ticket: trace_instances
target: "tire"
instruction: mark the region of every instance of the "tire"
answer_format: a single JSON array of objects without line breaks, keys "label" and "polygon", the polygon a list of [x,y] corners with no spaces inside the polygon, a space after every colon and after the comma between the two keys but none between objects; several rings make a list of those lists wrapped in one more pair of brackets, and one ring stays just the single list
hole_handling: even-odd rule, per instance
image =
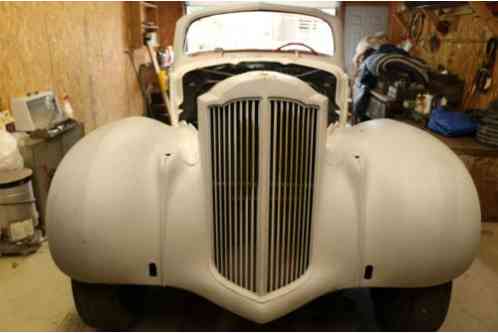
[{"label": "tire", "polygon": [[448,311],[451,295],[452,281],[444,284],[431,287],[419,288],[371,288],[371,296],[374,304],[376,317],[381,329],[388,331],[436,331],[442,326]]},{"label": "tire", "polygon": [[73,296],[76,308],[78,313],[84,322],[88,325],[98,329],[109,330],[127,330],[138,320],[143,312],[145,293],[145,286],[92,284],[80,282],[75,280],[71,280]]}]

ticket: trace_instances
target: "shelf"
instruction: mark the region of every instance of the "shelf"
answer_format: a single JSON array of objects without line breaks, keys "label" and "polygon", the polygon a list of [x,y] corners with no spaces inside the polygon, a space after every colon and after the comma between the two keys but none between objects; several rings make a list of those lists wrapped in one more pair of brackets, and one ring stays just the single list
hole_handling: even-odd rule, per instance
[{"label": "shelf", "polygon": [[139,49],[144,47],[144,34],[148,32],[159,31],[158,5],[153,4],[149,2],[141,1],[143,2],[133,2],[128,4],[130,9],[130,34],[131,32],[130,47],[132,49]]},{"label": "shelf", "polygon": [[158,8],[158,6],[149,2],[144,2],[146,1],[140,3],[144,6],[144,7],[156,9]]},{"label": "shelf", "polygon": [[145,29],[149,29],[158,30],[159,28],[159,26],[155,24],[145,23],[146,22],[142,23],[142,25]]}]

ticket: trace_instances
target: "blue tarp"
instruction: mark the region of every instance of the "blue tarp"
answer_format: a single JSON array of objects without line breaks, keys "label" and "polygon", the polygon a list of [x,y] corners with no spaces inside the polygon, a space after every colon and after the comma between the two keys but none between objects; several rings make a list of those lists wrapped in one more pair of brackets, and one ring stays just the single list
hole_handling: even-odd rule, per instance
[{"label": "blue tarp", "polygon": [[432,111],[428,127],[435,132],[449,137],[460,136],[472,135],[476,132],[478,125],[477,121],[473,120],[469,115],[462,112],[455,112],[449,111],[443,107],[438,107]]}]

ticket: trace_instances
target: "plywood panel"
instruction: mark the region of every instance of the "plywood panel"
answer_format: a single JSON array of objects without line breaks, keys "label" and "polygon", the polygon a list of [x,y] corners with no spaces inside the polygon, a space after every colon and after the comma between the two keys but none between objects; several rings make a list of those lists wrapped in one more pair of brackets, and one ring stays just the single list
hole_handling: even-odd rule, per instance
[{"label": "plywood panel", "polygon": [[[126,64],[126,78],[128,93],[129,114],[132,116],[141,114],[145,112],[145,106],[144,99],[142,95],[134,68],[130,58],[128,56]],[[145,55],[145,48],[140,50],[135,50],[131,51],[136,65],[138,70],[140,64],[147,62]]]},{"label": "plywood panel", "polygon": [[52,89],[61,97],[66,93],[70,95],[76,117],[84,123],[87,132],[97,127],[124,117],[143,114],[143,102],[133,69],[126,53],[129,40],[127,8],[129,4],[118,2],[107,3],[103,2],[45,2],[43,3],[0,3],[0,91],[0,98],[6,103],[12,96],[21,95],[29,91]]},{"label": "plywood panel", "polygon": [[37,5],[30,3],[25,4],[13,3],[0,3],[0,10],[0,88],[0,96],[3,101],[9,101],[11,96],[22,95],[29,91],[50,89],[53,85],[51,69],[52,65],[45,28],[45,10]]},{"label": "plywood panel", "polygon": [[96,126],[101,126],[111,121],[124,117],[128,115],[128,109],[127,86],[125,71],[126,67],[126,42],[127,36],[123,26],[122,21],[125,16],[125,9],[120,3],[104,3],[96,5],[90,7],[87,12],[88,28],[88,41],[90,57],[90,73],[92,89],[92,96],[93,108],[105,111],[97,113],[95,118]]},{"label": "plywood panel", "polygon": [[[54,88],[58,96],[63,96],[67,93],[71,98],[71,102],[77,119],[88,124],[86,117],[85,111],[90,109],[89,99],[87,97],[90,93],[89,78],[87,74],[89,70],[88,63],[88,47],[85,37],[85,9],[88,4],[74,4],[54,3],[47,7],[42,7],[45,12],[45,24],[51,62],[52,80],[53,78]],[[71,29],[68,29],[68,22],[71,22]]]},{"label": "plywood panel", "polygon": [[[107,116],[107,109],[104,103],[105,99],[100,96],[103,92],[102,82],[105,78],[105,70],[103,44],[101,38],[100,29],[98,29],[101,21],[106,18],[102,14],[103,8],[98,5],[89,5],[85,12],[85,18],[86,40],[88,47],[89,84],[90,88],[90,92],[89,99],[92,124],[95,127],[106,122]],[[103,110],[100,112],[97,110]]]},{"label": "plywood panel", "polygon": [[[465,89],[467,94],[471,87],[476,71],[483,61],[483,57],[486,40],[494,35],[490,30],[498,28],[498,17],[485,25],[483,19],[474,15],[466,15],[456,16],[448,16],[451,23],[450,31],[447,35],[443,37],[440,49],[434,53],[429,50],[429,40],[435,31],[434,25],[426,18],[424,25],[424,30],[417,48],[414,49],[413,54],[423,59],[435,68],[439,65],[443,65],[452,72],[460,76],[466,83]],[[498,70],[495,68],[493,76],[494,84],[494,88],[486,94],[482,94],[465,100],[464,108],[485,108],[490,102],[498,97]],[[393,42],[399,42],[406,33],[398,23],[393,18],[390,31],[390,37]],[[393,3],[391,12],[394,14],[401,4]],[[406,22],[409,22],[410,12],[405,12],[402,16]]]}]

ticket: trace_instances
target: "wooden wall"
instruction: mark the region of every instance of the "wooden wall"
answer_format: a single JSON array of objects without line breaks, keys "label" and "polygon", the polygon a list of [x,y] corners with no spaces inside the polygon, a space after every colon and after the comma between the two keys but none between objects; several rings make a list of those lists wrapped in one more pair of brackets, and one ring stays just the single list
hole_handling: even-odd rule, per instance
[{"label": "wooden wall", "polygon": [[119,2],[107,3],[86,2],[82,3],[59,2],[31,3],[0,3],[0,97],[6,107],[12,96],[22,95],[29,91],[55,90],[60,98],[65,92],[70,96],[76,117],[85,124],[86,131],[90,131],[99,126],[124,117],[143,114],[143,101],[127,51],[129,38],[127,25],[128,19],[128,5]]},{"label": "wooden wall", "polygon": [[[498,31],[498,17],[489,21],[476,14],[469,14],[465,15],[453,15],[446,18],[451,22],[450,31],[447,35],[442,37],[441,47],[437,52],[433,53],[429,50],[428,41],[436,29],[427,17],[424,22],[424,29],[420,39],[419,46],[412,51],[413,54],[421,58],[433,66],[443,65],[452,72],[459,75],[466,83],[466,94],[471,87],[476,71],[483,61],[483,56],[487,39],[493,36],[493,31]],[[495,67],[493,78],[494,82],[494,87],[486,94],[466,99],[464,108],[485,108],[493,100],[498,98],[498,69]],[[400,2],[391,4],[390,31],[390,37],[393,42],[398,43],[406,33],[402,26],[393,15],[401,8]],[[404,12],[400,15],[405,23],[409,22],[410,12]]]},{"label": "wooden wall", "polygon": [[[435,27],[429,19],[425,18],[424,29],[418,47],[413,50],[413,54],[423,59],[434,67],[442,65],[466,80],[466,93],[471,88],[477,68],[481,65],[486,42],[488,38],[498,34],[498,18],[486,19],[477,12],[471,14],[456,16],[448,16],[447,18],[450,22],[450,31],[446,36],[442,36],[442,41],[440,49],[434,53],[429,50],[427,41],[435,31]],[[481,205],[482,220],[489,222],[498,222],[498,159],[494,157],[489,157],[483,154],[483,156],[473,155],[460,155],[471,175],[478,191]],[[409,23],[410,12],[402,12],[400,16],[402,20],[401,24],[395,15],[401,8],[401,3],[391,3],[390,28],[390,38],[392,42],[398,43],[405,37],[406,33],[402,25]],[[495,68],[493,77],[494,85],[490,92],[471,99],[467,99],[464,108],[486,108],[490,102],[498,97],[498,69]]]}]

